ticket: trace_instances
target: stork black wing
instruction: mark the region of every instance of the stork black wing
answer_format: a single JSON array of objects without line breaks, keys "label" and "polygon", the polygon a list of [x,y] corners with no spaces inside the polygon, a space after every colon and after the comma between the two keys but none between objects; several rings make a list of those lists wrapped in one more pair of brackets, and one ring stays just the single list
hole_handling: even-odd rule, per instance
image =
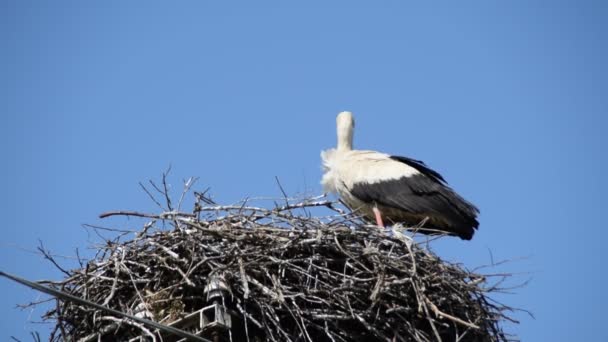
[{"label": "stork black wing", "polygon": [[[478,224],[476,218],[478,211],[476,207],[464,199],[443,183],[443,179],[439,174],[420,163],[406,158],[402,159],[394,159],[399,161],[408,160],[406,164],[415,163],[421,174],[395,179],[390,179],[373,183],[354,183],[350,193],[365,203],[373,203],[402,211],[402,216],[391,218],[396,221],[409,216],[414,217],[429,216],[434,225],[426,227],[440,229],[459,236],[464,239],[471,239]],[[418,222],[406,222],[414,224]]]},{"label": "stork black wing", "polygon": [[407,157],[399,156],[390,156],[390,158],[394,160],[408,165],[409,166],[414,168],[423,174],[440,183],[447,183],[443,177],[437,172],[429,168],[423,161],[412,159]]}]

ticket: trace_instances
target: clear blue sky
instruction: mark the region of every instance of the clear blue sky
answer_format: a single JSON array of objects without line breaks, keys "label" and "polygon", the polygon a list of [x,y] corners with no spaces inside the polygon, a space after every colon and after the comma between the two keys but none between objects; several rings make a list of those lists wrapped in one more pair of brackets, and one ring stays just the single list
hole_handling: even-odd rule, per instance
[{"label": "clear blue sky", "polygon": [[[39,239],[56,254],[73,255],[76,247],[89,256],[86,246],[96,239],[80,227],[81,223],[107,224],[96,218],[100,212],[113,209],[156,210],[137,183],[157,176],[171,164],[174,189],[188,176],[201,176],[199,188],[210,186],[216,200],[227,204],[248,196],[277,196],[276,175],[289,193],[320,193],[319,150],[335,145],[335,115],[342,110],[352,110],[357,118],[356,146],[419,158],[443,174],[454,188],[481,208],[480,231],[470,243],[447,238],[435,248],[443,257],[473,267],[490,262],[489,250],[496,260],[529,257],[500,269],[528,273],[519,280],[532,279],[531,284],[500,299],[533,312],[537,319],[516,313],[522,324],[507,327],[526,341],[608,341],[605,323],[608,300],[605,245],[608,235],[605,220],[608,164],[606,131],[608,118],[608,4],[603,1],[449,1],[429,6],[428,2],[368,1],[244,2],[239,3],[191,1],[157,3],[148,1],[42,2],[8,0],[0,3],[0,153],[2,160],[0,269],[34,279],[59,279],[62,275],[38,256],[24,250],[35,250]],[[40,294],[0,278],[0,341],[12,335],[27,340],[30,330],[48,328],[24,322],[37,319],[42,310],[20,311],[13,306],[41,298]],[[135,229],[143,222],[134,220],[123,223]]]}]

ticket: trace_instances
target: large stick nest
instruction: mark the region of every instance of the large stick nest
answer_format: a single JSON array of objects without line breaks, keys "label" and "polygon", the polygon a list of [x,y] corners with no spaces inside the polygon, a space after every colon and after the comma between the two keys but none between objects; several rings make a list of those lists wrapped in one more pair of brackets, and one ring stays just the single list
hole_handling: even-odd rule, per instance
[{"label": "large stick nest", "polygon": [[[318,197],[297,203],[287,202],[281,207],[266,209],[243,205],[223,206],[197,201],[194,213],[180,213],[174,210],[157,215],[115,211],[106,215],[142,216],[152,220],[127,241],[124,236],[96,246],[97,256],[78,269],[72,270],[67,278],[51,285],[68,293],[131,314],[140,314],[167,325],[207,305],[204,289],[214,275],[222,277],[230,289],[224,303],[232,310],[233,328],[228,338],[234,340],[317,341],[506,341],[511,339],[501,328],[509,309],[488,297],[496,289],[488,277],[470,272],[462,267],[442,260],[429,249],[426,243],[416,242],[396,229],[383,230],[367,225],[352,215],[335,214],[323,217],[312,217],[309,212],[313,206],[335,209],[332,203]],[[57,306],[47,313],[46,317],[57,321],[51,340],[111,341],[143,336],[151,340],[159,337],[158,333],[139,324],[118,318],[88,307],[58,301]]]}]

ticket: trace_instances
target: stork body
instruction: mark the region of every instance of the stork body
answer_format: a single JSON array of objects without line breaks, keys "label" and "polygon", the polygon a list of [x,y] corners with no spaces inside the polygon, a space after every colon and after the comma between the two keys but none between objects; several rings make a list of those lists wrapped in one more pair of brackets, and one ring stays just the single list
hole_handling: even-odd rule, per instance
[{"label": "stork body", "polygon": [[337,118],[338,148],[323,151],[321,155],[325,172],[322,181],[325,191],[336,193],[347,207],[369,219],[375,219],[379,226],[383,226],[383,221],[390,223],[402,223],[413,225],[426,221],[421,232],[445,232],[467,240],[471,239],[479,224],[477,220],[478,209],[453,191],[446,183],[442,176],[426,166],[423,162],[405,157],[393,156],[378,152],[352,149],[354,122],[351,112],[341,112]]}]

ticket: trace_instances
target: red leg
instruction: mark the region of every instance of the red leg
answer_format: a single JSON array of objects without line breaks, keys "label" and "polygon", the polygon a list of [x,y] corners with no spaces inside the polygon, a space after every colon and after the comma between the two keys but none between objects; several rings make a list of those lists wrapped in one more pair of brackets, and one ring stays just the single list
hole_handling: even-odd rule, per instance
[{"label": "red leg", "polygon": [[377,223],[378,226],[382,228],[384,228],[384,226],[380,210],[376,207],[374,207],[373,210]]}]

